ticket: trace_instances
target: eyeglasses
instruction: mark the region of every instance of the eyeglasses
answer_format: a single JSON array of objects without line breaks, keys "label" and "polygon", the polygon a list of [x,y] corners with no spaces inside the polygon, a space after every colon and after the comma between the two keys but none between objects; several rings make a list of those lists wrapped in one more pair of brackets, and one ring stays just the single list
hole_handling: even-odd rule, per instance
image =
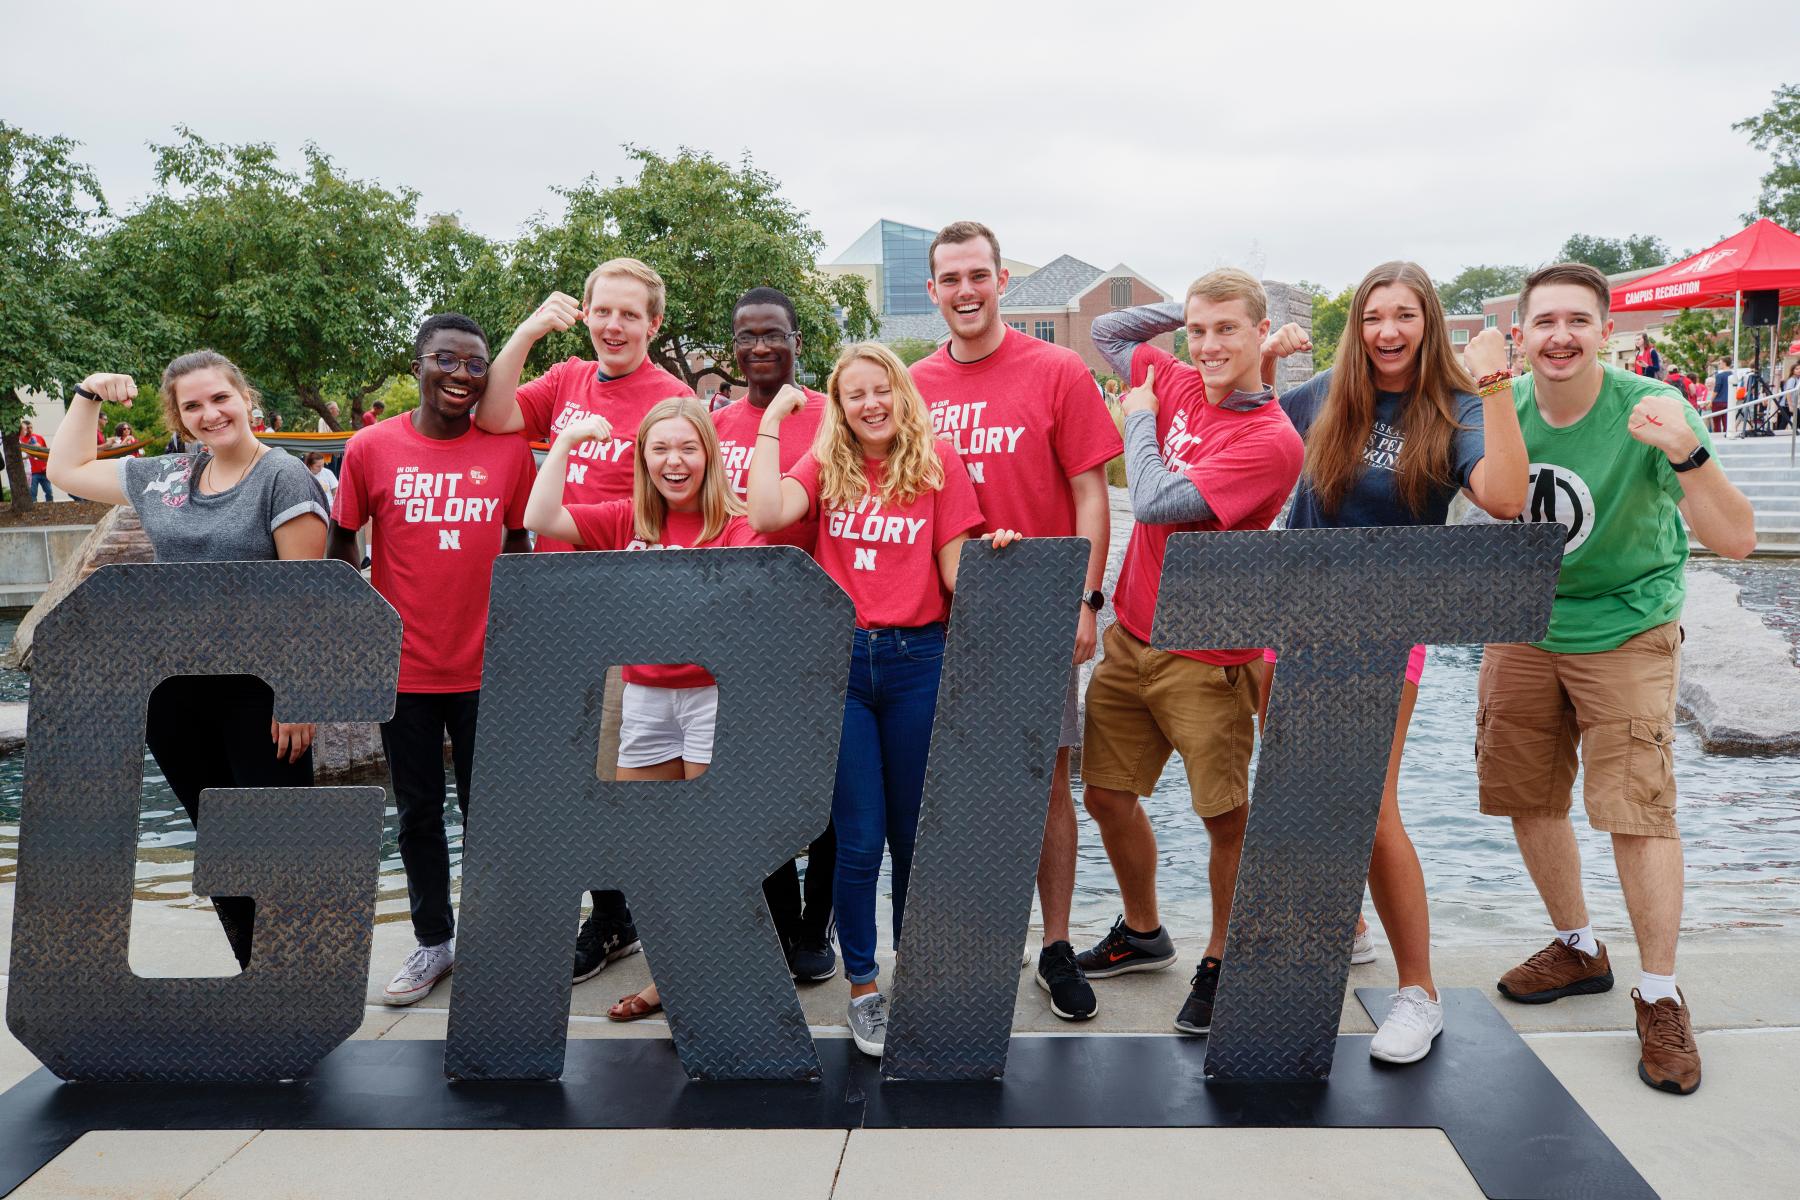
[{"label": "eyeglasses", "polygon": [[761,345],[766,345],[772,349],[781,347],[798,335],[792,332],[757,333],[737,333],[733,338],[733,345],[739,350],[749,350]]},{"label": "eyeglasses", "polygon": [[471,378],[481,378],[486,374],[489,364],[487,359],[477,356],[462,357],[446,352],[438,352],[431,354],[414,357],[413,363],[419,363],[430,359],[441,372],[448,374],[454,373],[460,364]]}]

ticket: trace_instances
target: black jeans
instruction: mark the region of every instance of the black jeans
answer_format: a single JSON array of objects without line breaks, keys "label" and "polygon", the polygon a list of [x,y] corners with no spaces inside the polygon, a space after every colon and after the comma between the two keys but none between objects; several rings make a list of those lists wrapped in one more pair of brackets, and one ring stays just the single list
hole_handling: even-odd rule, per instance
[{"label": "black jeans", "polygon": [[[175,676],[160,683],[150,695],[145,736],[153,757],[198,832],[200,828],[200,795],[207,788],[310,787],[313,783],[313,761],[310,749],[295,763],[277,759],[270,729],[274,696],[269,686],[251,675]],[[250,897],[212,897],[212,903],[241,968],[250,962],[256,904]]]},{"label": "black jeans", "polygon": [[786,941],[803,934],[823,939],[827,934],[831,917],[836,855],[835,826],[828,821],[825,831],[810,843],[806,873],[803,884],[793,860],[785,863],[764,881],[763,891],[777,929]]},{"label": "black jeans", "polygon": [[445,825],[446,798],[443,748],[446,732],[450,739],[458,800],[466,832],[469,812],[471,771],[477,723],[479,690],[449,693],[397,693],[394,717],[379,727],[395,793],[399,824],[398,843],[407,878],[413,930],[420,946],[437,946],[452,939],[455,927],[450,892],[449,851]]}]

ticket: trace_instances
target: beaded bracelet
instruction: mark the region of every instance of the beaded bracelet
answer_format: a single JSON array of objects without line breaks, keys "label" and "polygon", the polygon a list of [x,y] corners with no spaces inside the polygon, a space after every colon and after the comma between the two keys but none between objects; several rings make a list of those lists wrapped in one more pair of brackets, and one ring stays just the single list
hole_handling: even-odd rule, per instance
[{"label": "beaded bracelet", "polygon": [[1478,398],[1484,399],[1510,390],[1510,377],[1497,382],[1478,388],[1477,394]]},{"label": "beaded bracelet", "polygon": [[1503,369],[1483,376],[1476,381],[1478,393],[1486,394],[1485,390],[1499,383],[1504,382],[1510,383],[1511,376],[1508,370]]}]

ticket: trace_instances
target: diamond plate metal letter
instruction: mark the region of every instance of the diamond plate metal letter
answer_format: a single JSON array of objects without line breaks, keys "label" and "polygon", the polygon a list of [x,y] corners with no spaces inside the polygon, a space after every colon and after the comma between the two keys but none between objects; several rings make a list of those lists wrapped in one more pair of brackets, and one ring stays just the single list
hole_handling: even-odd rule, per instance
[{"label": "diamond plate metal letter", "polygon": [[881,1066],[893,1080],[999,1079],[1005,1071],[1019,976],[1019,948],[1027,931],[1078,617],[1070,597],[1079,597],[1090,545],[1085,538],[1029,539],[999,551],[978,540],[964,545],[933,730],[889,1034]]},{"label": "diamond plate metal letter", "polygon": [[[458,1079],[550,1079],[562,1071],[571,988],[571,964],[581,892],[590,888],[621,888],[629,900],[684,1069],[694,1079],[813,1079],[820,1066],[761,889],[762,880],[824,828],[829,817],[854,624],[851,600],[806,554],[789,546],[670,553],[594,552],[502,557],[495,566],[473,789],[483,796],[467,827],[456,977],[445,1058],[447,1074]],[[620,782],[595,778],[604,670],[609,664],[698,662],[714,674],[721,690],[713,764],[704,776],[685,782]]]},{"label": "diamond plate metal letter", "polygon": [[[194,876],[197,895],[250,895],[257,904],[252,960],[239,975],[221,978],[140,978],[128,960],[148,698],[169,675],[255,674],[274,689],[276,717],[290,721],[377,721],[392,715],[402,629],[396,612],[347,565],[329,561],[108,565],[91,575],[44,620],[36,636],[7,1011],[8,1028],[54,1073],[67,1080],[192,1082],[283,1079],[302,1074],[353,1033],[362,1020],[377,885],[384,793],[380,787],[208,790]],[[207,713],[194,713],[196,736],[205,736]]]},{"label": "diamond plate metal letter", "polygon": [[1206,1073],[1219,1079],[1318,1081],[1329,1077],[1348,969],[1348,948],[1368,868],[1406,659],[1412,645],[1531,641],[1546,631],[1562,551],[1563,529],[1555,524],[1496,525],[1178,534],[1169,540],[1152,639],[1159,650],[1273,645],[1279,654],[1206,1060]]}]

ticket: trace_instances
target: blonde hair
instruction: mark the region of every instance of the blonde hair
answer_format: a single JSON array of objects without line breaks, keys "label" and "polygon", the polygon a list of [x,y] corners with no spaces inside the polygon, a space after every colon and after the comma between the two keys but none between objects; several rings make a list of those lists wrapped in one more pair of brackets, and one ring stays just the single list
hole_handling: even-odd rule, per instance
[{"label": "blonde hair", "polygon": [[595,286],[600,279],[608,277],[628,278],[644,284],[648,294],[647,317],[654,322],[664,314],[666,299],[666,285],[660,274],[647,264],[635,258],[620,257],[604,261],[591,272],[585,281],[582,296],[582,305],[585,310],[590,305]]},{"label": "blonde hair", "polygon": [[820,466],[820,506],[847,510],[861,503],[869,491],[863,452],[842,410],[841,378],[845,368],[858,361],[871,362],[886,371],[892,394],[892,418],[896,433],[885,462],[879,500],[884,504],[908,505],[926,492],[941,489],[944,481],[943,467],[935,447],[936,439],[926,407],[904,364],[887,346],[867,340],[843,349],[826,383],[832,401],[823,414],[812,451]]},{"label": "blonde hair", "polygon": [[730,518],[745,512],[726,481],[717,433],[704,408],[692,397],[675,397],[657,403],[640,422],[635,442],[632,497],[635,535],[651,545],[660,542],[667,520],[668,502],[651,481],[644,444],[652,428],[661,421],[674,417],[683,418],[693,427],[701,443],[706,462],[700,489],[700,509],[703,521],[700,543],[711,542],[722,534]]},{"label": "blonde hair", "polygon": [[178,357],[169,363],[162,374],[158,397],[166,427],[181,434],[185,440],[197,440],[196,435],[182,422],[175,386],[179,379],[205,369],[218,369],[245,401],[247,412],[261,402],[261,395],[248,381],[241,369],[223,355],[211,349],[201,349]]},{"label": "blonde hair", "polygon": [[1208,273],[1189,284],[1183,304],[1197,296],[1216,302],[1239,300],[1244,302],[1253,322],[1260,322],[1268,316],[1268,301],[1267,294],[1261,282],[1247,272],[1236,268],[1219,268]]}]

